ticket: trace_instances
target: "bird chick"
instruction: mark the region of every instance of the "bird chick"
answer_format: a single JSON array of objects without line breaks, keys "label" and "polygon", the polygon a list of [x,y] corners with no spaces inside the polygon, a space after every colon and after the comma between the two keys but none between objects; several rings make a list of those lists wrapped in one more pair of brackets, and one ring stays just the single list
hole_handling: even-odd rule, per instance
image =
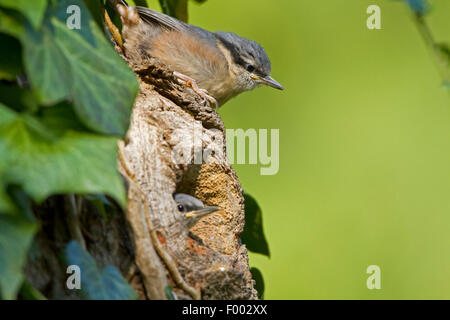
[{"label": "bird chick", "polygon": [[261,85],[266,85],[280,90],[284,89],[281,84],[271,77],[271,63],[263,47],[256,42],[242,37],[232,32],[210,32],[199,27],[191,25],[159,12],[143,7],[132,7],[127,5],[125,1],[121,0],[117,7],[123,23],[122,31],[125,41],[125,48],[137,47],[143,53],[158,59],[174,71],[174,76],[181,80],[206,100],[215,103],[217,107],[223,104],[240,93],[251,90]]},{"label": "bird chick", "polygon": [[187,227],[190,228],[196,224],[201,218],[216,211],[220,210],[220,207],[214,206],[209,206],[205,207],[203,203],[198,199],[192,196],[186,194],[180,193],[176,193],[172,196],[177,204],[177,208],[179,212],[183,214],[182,218]]}]

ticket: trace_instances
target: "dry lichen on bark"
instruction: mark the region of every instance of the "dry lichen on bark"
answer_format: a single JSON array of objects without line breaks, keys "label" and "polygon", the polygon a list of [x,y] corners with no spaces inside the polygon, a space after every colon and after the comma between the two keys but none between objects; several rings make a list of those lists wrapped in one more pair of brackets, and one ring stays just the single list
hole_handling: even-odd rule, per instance
[{"label": "dry lichen on bark", "polygon": [[[209,106],[205,106],[192,90],[178,83],[166,67],[137,49],[128,47],[125,37],[126,60],[137,75],[140,83],[140,92],[136,100],[127,137],[119,146],[120,159],[119,166],[121,171],[129,180],[128,204],[127,217],[134,235],[134,245],[137,263],[149,299],[165,299],[164,289],[168,284],[174,287],[174,291],[179,298],[190,298],[177,286],[164,261],[155,250],[149,231],[154,231],[161,246],[174,262],[185,282],[200,292],[202,299],[253,299],[257,297],[249,269],[247,251],[239,241],[244,225],[244,201],[239,181],[226,156],[225,130],[221,117]],[[194,236],[187,235],[189,231],[181,222],[181,216],[172,197],[175,192],[187,193],[203,201],[205,205],[219,206],[223,209],[206,217],[190,230]]]}]

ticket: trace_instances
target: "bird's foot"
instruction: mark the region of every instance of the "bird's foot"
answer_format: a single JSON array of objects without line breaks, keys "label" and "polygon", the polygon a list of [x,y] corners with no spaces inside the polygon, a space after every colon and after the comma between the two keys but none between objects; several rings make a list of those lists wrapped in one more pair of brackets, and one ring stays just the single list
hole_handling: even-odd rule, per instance
[{"label": "bird's foot", "polygon": [[140,19],[139,15],[137,12],[136,7],[130,6],[126,6],[122,4],[117,4],[117,10],[119,14],[122,21],[122,24],[129,26],[135,25],[139,23]]},{"label": "bird's foot", "polygon": [[216,99],[209,94],[207,90],[199,88],[195,80],[192,78],[178,72],[173,72],[173,76],[180,82],[184,85],[190,88],[199,96],[203,99],[202,103],[205,104],[209,104],[207,105],[213,104],[215,107],[216,112],[219,107],[219,105]]}]

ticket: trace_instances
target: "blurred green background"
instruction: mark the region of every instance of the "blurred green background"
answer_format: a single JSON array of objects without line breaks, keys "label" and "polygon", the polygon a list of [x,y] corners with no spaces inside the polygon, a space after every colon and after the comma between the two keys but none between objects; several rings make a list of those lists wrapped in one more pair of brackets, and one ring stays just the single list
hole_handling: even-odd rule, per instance
[{"label": "blurred green background", "polygon": [[[250,264],[259,268],[265,277],[266,299],[387,299],[450,298],[450,95],[444,88],[436,65],[411,18],[411,12],[404,3],[388,0],[371,1],[361,0],[209,0],[204,5],[190,5],[190,22],[210,30],[232,31],[261,43],[266,49],[272,61],[273,76],[286,87],[284,93],[265,87],[242,95],[226,104],[220,111],[227,128],[280,128],[280,170],[276,176],[260,176],[260,165],[234,165],[244,189],[256,198],[263,210],[264,226],[272,254],[271,259],[250,253]],[[437,40],[450,43],[450,0],[436,0],[427,20]],[[374,3],[381,7],[382,30],[368,30],[366,26],[366,8]],[[373,264],[381,266],[381,290],[368,290],[366,286],[366,267]]]}]

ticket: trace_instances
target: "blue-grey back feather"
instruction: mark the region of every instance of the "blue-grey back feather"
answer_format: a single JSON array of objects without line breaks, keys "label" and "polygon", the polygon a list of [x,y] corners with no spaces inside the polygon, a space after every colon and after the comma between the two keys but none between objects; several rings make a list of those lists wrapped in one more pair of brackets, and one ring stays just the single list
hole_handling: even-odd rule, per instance
[{"label": "blue-grey back feather", "polygon": [[[254,72],[262,76],[268,76],[271,72],[271,63],[263,47],[255,41],[244,38],[234,33],[218,31],[214,33],[193,25],[188,24],[165,14],[148,8],[137,6],[137,11],[142,20],[147,23],[152,24],[171,30],[192,33],[211,45],[217,46],[217,42],[218,40],[230,51],[235,63],[246,67],[245,57],[257,63],[253,66],[257,69]],[[120,0],[123,5],[128,6],[125,0]]]}]

